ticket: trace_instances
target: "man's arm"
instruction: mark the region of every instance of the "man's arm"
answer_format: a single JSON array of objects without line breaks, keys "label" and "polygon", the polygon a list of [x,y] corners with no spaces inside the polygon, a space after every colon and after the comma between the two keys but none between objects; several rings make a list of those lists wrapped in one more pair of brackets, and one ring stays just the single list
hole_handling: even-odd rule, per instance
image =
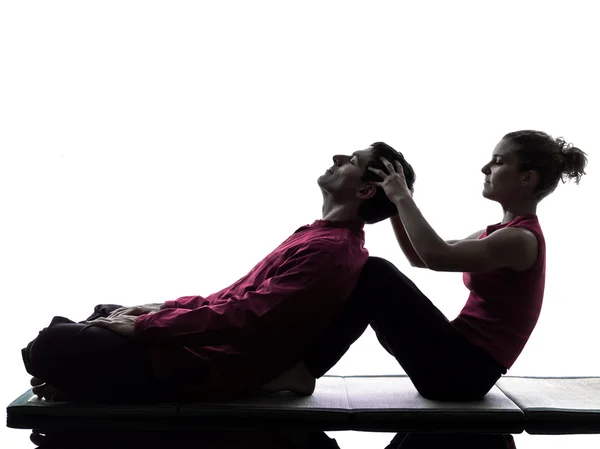
[{"label": "man's arm", "polygon": [[151,315],[143,315],[138,318],[135,327],[136,334],[139,338],[167,343],[213,345],[243,343],[247,338],[259,332],[264,333],[261,337],[269,337],[269,333],[273,330],[273,337],[277,338],[277,331],[286,328],[287,323],[295,323],[304,316],[311,316],[324,306],[319,300],[325,295],[332,299],[341,298],[345,279],[348,275],[345,271],[345,265],[339,263],[340,257],[331,247],[319,244],[311,244],[300,249],[279,267],[276,275],[266,280],[254,291],[246,292],[242,298],[233,298],[223,304],[213,305],[203,305],[195,309],[167,308]]},{"label": "man's arm", "polygon": [[166,301],[163,308],[175,308],[192,309],[196,309],[207,303],[206,299],[201,296],[184,296],[172,301]]}]

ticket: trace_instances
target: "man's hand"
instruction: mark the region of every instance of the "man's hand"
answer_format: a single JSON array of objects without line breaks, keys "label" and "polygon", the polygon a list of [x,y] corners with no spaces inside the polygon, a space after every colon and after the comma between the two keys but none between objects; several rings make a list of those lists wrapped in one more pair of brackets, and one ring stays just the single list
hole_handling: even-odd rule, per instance
[{"label": "man's hand", "polygon": [[371,167],[367,168],[372,171],[384,180],[381,182],[372,181],[373,185],[383,188],[389,200],[394,203],[407,198],[412,198],[412,193],[407,185],[402,165],[399,161],[395,161],[395,166],[391,164],[391,162],[385,158],[380,158],[390,174],[386,174],[384,171]]},{"label": "man's hand", "polygon": [[152,303],[148,304],[140,305],[128,307],[122,307],[113,311],[108,317],[109,319],[121,316],[134,316],[136,317],[145,314],[150,314],[155,313],[163,309],[164,303]]},{"label": "man's hand", "polygon": [[121,315],[121,316],[102,318],[98,318],[92,321],[85,322],[89,325],[94,325],[101,326],[127,337],[133,337],[135,329],[135,323],[137,319],[137,316],[127,315]]}]

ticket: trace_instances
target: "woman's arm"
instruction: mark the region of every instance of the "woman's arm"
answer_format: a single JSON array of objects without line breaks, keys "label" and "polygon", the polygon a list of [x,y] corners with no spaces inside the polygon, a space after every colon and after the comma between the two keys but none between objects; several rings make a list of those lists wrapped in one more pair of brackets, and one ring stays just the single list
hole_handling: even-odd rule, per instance
[{"label": "woman's arm", "polygon": [[520,228],[509,228],[501,229],[482,239],[475,239],[465,240],[450,244],[440,238],[424,218],[412,198],[403,198],[395,201],[399,213],[399,217],[413,246],[415,251],[429,269],[437,271],[466,272],[483,272],[501,268],[523,269],[534,263],[537,256],[538,246],[537,237],[530,231]]},{"label": "woman's arm", "polygon": [[539,249],[537,238],[533,232],[524,228],[508,227],[494,232],[482,239],[465,240],[450,244],[441,239],[425,219],[416,205],[408,188],[400,162],[395,161],[396,169],[386,158],[381,158],[388,173],[370,166],[369,169],[382,178],[382,182],[371,182],[377,186],[383,188],[388,198],[396,205],[398,216],[415,251],[419,257],[429,269],[436,271],[484,272],[502,268],[521,270],[527,268],[535,263]]},{"label": "woman's arm", "polygon": [[446,244],[452,245],[462,241],[463,240],[476,240],[480,238],[486,230],[480,230],[476,232],[463,239],[459,240],[446,240]]},{"label": "woman's arm", "polygon": [[392,216],[391,219],[393,230],[401,249],[412,267],[427,268],[427,267],[415,250],[407,234],[402,222],[398,216]]},{"label": "woman's arm", "polygon": [[[392,226],[398,243],[401,249],[412,267],[424,268],[428,268],[427,266],[419,256],[406,232],[406,230],[399,216],[393,216],[391,219]],[[463,240],[478,239],[484,232],[484,230],[480,230],[470,235]],[[446,243],[451,245],[461,241],[461,240],[447,240]]]}]

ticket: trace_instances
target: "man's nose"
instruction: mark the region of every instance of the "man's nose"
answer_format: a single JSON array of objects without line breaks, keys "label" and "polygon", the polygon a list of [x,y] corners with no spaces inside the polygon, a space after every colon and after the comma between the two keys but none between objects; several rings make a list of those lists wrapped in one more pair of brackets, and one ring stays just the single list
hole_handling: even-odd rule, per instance
[{"label": "man's nose", "polygon": [[341,155],[334,155],[333,157],[333,161],[336,166],[340,166],[344,161],[345,160],[345,156]]}]

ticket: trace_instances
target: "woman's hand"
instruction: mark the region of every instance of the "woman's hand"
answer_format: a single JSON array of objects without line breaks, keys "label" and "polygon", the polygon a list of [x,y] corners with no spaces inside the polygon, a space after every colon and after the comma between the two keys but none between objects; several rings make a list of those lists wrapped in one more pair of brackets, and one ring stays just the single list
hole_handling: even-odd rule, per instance
[{"label": "woman's hand", "polygon": [[386,174],[384,171],[371,167],[367,168],[372,171],[384,180],[380,182],[372,181],[372,184],[382,188],[391,202],[396,203],[403,199],[412,198],[412,193],[407,185],[402,165],[399,161],[395,161],[395,167],[390,161],[383,157],[379,157],[390,174]]}]

